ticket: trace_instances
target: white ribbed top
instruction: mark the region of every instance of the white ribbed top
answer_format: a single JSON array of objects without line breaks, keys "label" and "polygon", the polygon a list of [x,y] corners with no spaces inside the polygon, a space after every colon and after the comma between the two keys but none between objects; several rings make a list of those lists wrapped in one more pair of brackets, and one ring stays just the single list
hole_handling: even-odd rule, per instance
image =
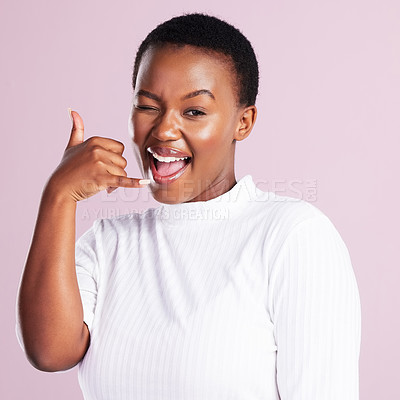
[{"label": "white ribbed top", "polygon": [[79,381],[86,400],[320,400],[358,400],[358,368],[361,334],[361,314],[358,288],[347,249],[335,227],[319,209],[307,202],[258,190],[248,174],[228,192],[210,201],[167,205],[137,213],[97,221],[78,241],[76,247],[76,268],[84,309],[84,319],[91,331],[91,344],[79,367]]}]

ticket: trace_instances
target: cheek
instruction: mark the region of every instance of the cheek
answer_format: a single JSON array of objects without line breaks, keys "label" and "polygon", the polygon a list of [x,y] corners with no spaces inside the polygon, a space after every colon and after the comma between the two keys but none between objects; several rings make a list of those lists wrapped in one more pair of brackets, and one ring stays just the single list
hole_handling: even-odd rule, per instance
[{"label": "cheek", "polygon": [[142,145],[145,138],[145,131],[146,133],[145,125],[145,121],[143,121],[143,118],[141,118],[134,114],[132,118],[132,129],[133,127],[132,136],[133,142],[138,146]]},{"label": "cheek", "polygon": [[231,147],[233,135],[233,128],[231,122],[221,118],[215,118],[208,121],[202,127],[198,126],[191,131],[191,135],[193,147],[197,152],[201,152],[204,157],[207,153],[212,154],[228,151]]},{"label": "cheek", "polygon": [[148,160],[146,157],[146,152],[142,155],[143,149],[143,145],[146,139],[146,132],[143,128],[143,124],[138,117],[133,116],[131,120],[132,133],[133,149],[138,165],[143,165],[144,168],[147,168]]}]

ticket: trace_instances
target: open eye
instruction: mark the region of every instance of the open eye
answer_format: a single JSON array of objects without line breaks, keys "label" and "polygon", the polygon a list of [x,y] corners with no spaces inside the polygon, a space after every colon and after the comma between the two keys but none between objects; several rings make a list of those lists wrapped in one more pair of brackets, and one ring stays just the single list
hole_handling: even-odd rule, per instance
[{"label": "open eye", "polygon": [[190,109],[186,111],[185,110],[185,115],[186,114],[193,117],[201,116],[206,115],[205,112],[204,112],[200,110],[194,109]]}]

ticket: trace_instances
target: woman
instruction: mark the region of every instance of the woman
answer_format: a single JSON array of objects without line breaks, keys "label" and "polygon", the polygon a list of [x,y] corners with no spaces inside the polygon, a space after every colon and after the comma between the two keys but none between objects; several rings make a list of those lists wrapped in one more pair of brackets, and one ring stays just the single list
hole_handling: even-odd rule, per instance
[{"label": "woman", "polygon": [[[130,124],[136,155],[145,179],[128,178],[124,170],[123,145],[111,139],[95,137],[85,140],[83,121],[77,112],[72,112],[73,128],[62,162],[50,178],[44,190],[35,231],[19,292],[20,339],[30,361],[36,368],[46,371],[63,371],[79,363],[79,379],[85,399],[307,399],[358,400],[358,363],[360,340],[360,308],[358,290],[347,249],[331,221],[320,210],[306,202],[258,190],[249,174],[236,182],[234,170],[235,145],[250,134],[257,116],[258,66],[251,44],[236,28],[216,18],[202,14],[189,14],[166,21],[148,35],[137,52],[133,75],[134,94]],[[96,221],[74,246],[76,202],[105,189],[109,192],[118,187],[139,188],[147,185],[161,206],[145,212]]]}]

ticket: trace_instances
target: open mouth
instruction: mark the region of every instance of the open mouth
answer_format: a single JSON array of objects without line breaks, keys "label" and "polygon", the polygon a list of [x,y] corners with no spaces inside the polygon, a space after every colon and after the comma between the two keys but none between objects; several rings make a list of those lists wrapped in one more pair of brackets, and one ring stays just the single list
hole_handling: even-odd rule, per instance
[{"label": "open mouth", "polygon": [[[161,184],[167,184],[172,182],[179,178],[185,171],[193,159],[189,156],[179,157],[184,154],[179,154],[169,149],[167,152],[164,148],[158,152],[154,150],[148,149],[149,153],[150,166],[153,177],[155,182]],[[159,152],[167,153],[169,156],[161,155],[160,156]],[[171,153],[176,154],[172,155]]]}]

